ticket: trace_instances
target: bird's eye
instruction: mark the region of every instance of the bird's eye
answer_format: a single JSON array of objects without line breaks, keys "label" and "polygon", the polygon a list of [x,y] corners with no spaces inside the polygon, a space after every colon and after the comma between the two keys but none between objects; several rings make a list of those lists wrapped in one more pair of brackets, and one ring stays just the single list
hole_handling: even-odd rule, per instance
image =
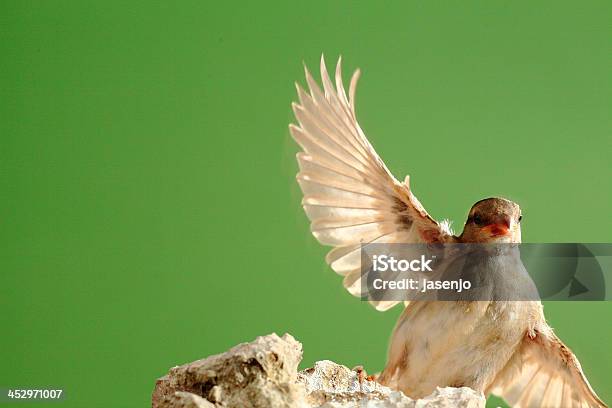
[{"label": "bird's eye", "polygon": [[522,219],[522,214],[520,217],[519,215],[518,222],[520,223]]},{"label": "bird's eye", "polygon": [[473,216],[472,219],[473,222],[478,225],[482,225],[484,223],[483,218],[479,215],[477,214]]}]

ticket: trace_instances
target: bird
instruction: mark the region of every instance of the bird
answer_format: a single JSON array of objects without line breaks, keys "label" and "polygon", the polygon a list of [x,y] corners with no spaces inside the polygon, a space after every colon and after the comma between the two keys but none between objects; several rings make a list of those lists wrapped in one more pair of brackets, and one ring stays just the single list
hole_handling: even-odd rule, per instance
[{"label": "bird", "polygon": [[[342,59],[338,57],[333,84],[324,59],[320,56],[321,87],[304,64],[307,91],[296,81],[298,101],[291,104],[297,122],[289,125],[289,132],[301,149],[296,156],[299,169],[296,179],[303,193],[302,205],[309,220],[311,232],[321,244],[333,247],[325,259],[333,270],[342,276],[345,289],[359,297],[361,288],[360,249],[362,245],[376,243],[440,244],[455,243],[520,243],[522,213],[518,204],[506,198],[492,197],[478,201],[470,209],[461,234],[455,236],[447,220],[435,221],[412,192],[408,175],[402,183],[393,176],[360,127],[355,110],[355,96],[360,69],[351,76],[347,94],[342,77]],[[546,321],[540,300],[518,301],[490,301],[404,301],[405,307],[392,333],[385,368],[376,379],[379,383],[401,391],[411,398],[425,397],[439,387],[469,387],[486,396],[497,395],[514,407],[607,407],[590,385],[576,356],[559,338]],[[403,301],[370,300],[377,310],[384,311]]]}]

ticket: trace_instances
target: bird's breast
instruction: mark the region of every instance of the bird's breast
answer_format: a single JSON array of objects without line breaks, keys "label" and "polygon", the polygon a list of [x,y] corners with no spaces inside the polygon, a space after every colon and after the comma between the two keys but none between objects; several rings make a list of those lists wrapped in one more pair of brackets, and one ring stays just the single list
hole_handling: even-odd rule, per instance
[{"label": "bird's breast", "polygon": [[438,386],[470,387],[482,392],[506,363],[518,345],[526,329],[526,308],[522,307],[520,302],[464,302],[418,302],[409,305],[402,316],[393,336],[391,349],[403,350],[405,363],[396,378],[398,387],[414,397],[422,397],[431,393]]}]

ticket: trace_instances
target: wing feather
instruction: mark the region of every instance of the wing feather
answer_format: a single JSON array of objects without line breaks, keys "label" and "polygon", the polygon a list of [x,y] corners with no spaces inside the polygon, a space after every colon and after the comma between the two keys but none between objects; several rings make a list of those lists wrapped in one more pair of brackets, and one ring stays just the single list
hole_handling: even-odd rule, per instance
[{"label": "wing feather", "polygon": [[501,396],[512,406],[516,408],[546,407],[578,407],[597,408],[606,407],[605,403],[598,397],[588,382],[576,357],[551,330],[536,331],[534,336],[527,336],[523,341],[513,360],[519,362],[518,367],[511,366],[503,370],[495,381],[490,391],[494,394]]},{"label": "wing feather", "polygon": [[356,223],[352,225],[324,228],[319,227],[315,220],[311,225],[311,230],[313,234],[322,244],[335,246],[346,245],[361,244],[370,242],[382,234],[389,233],[395,230],[395,224],[391,222],[372,222],[361,224]]},{"label": "wing feather", "polygon": [[[323,56],[320,64],[322,89],[305,67],[305,74],[308,91],[296,84],[299,103],[291,104],[298,124],[290,124],[290,133],[302,149],[297,158],[300,170],[296,178],[304,195],[302,204],[311,223],[311,232],[322,244],[334,246],[326,258],[333,270],[344,276],[344,285],[352,295],[361,296],[360,250],[362,245],[374,242],[394,243],[443,242],[451,237],[450,231],[430,217],[410,190],[407,181],[400,183],[391,174],[368,140],[357,121],[355,113],[355,96],[357,82],[360,74],[358,70],[352,76],[347,97],[341,74],[341,59],[336,63],[335,84],[331,80]],[[385,310],[399,302],[372,302],[377,309]]]}]

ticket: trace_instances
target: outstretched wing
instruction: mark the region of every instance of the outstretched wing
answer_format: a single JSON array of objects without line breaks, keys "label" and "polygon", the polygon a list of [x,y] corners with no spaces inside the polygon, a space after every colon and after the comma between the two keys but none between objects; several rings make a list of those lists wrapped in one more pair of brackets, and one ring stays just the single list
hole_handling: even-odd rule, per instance
[{"label": "outstretched wing", "polygon": [[[344,285],[353,295],[360,296],[360,245],[368,243],[394,243],[443,242],[451,236],[450,231],[430,217],[410,190],[407,177],[404,183],[397,181],[391,174],[368,140],[357,122],[355,112],[355,92],[359,71],[355,72],[351,80],[347,98],[341,76],[341,59],[336,65],[335,88],[331,81],[322,56],[321,61],[322,91],[306,68],[306,78],[309,88],[309,94],[297,85],[299,102],[292,105],[298,124],[289,126],[291,134],[304,151],[297,154],[300,171],[296,176],[304,195],[302,204],[311,222],[311,232],[322,244],[336,247],[327,254],[326,260],[335,271],[344,277]],[[378,310],[386,310],[398,302],[373,302]]]},{"label": "outstretched wing", "polygon": [[579,362],[572,352],[550,329],[548,332],[537,332],[533,338],[526,336],[514,359],[514,366],[504,370],[491,389],[492,393],[502,397],[514,408],[548,407],[583,408],[606,407],[605,403],[599,398],[591,387],[582,370]]}]

